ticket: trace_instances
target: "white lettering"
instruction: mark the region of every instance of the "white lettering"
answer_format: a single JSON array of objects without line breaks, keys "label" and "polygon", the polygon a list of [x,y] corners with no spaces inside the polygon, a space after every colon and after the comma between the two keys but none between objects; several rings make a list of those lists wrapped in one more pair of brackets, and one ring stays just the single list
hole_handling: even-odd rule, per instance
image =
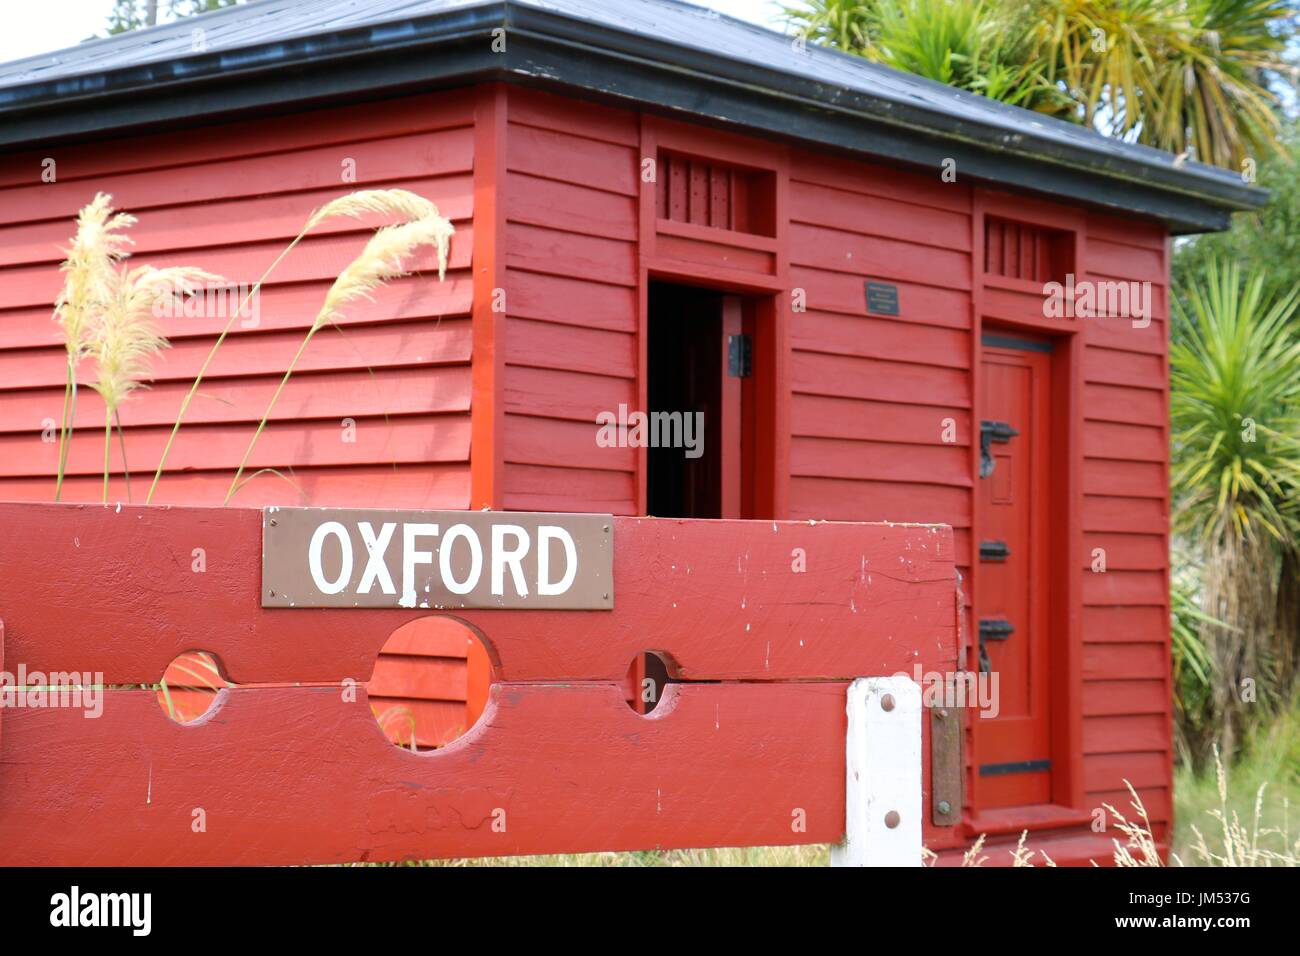
[{"label": "white lettering", "polygon": [[[528,596],[528,590],[522,567],[522,562],[529,549],[529,539],[526,530],[517,525],[493,525],[492,530],[492,559],[491,588],[494,595],[504,595],[504,567],[509,564],[515,589],[520,596]],[[505,549],[504,538],[508,534],[515,538],[515,548],[509,551]]]},{"label": "white lettering", "polygon": [[[440,571],[444,587],[450,592],[459,595],[471,592],[481,576],[483,559],[482,547],[475,531],[466,524],[457,524],[450,528],[444,537],[439,553]],[[471,568],[464,582],[456,582],[451,565],[452,547],[457,538],[464,538],[470,547],[471,555]]]},{"label": "white lettering", "polygon": [[[573,583],[577,572],[577,562],[576,547],[572,537],[566,529],[556,526],[541,525],[538,529],[538,573],[537,590],[539,595],[556,595],[566,593]],[[560,542],[564,549],[566,557],[566,566],[564,575],[559,582],[551,582],[549,572],[550,544],[552,540]]]},{"label": "white lettering", "polygon": [[377,537],[370,522],[360,522],[358,526],[368,554],[367,563],[358,587],[358,593],[369,593],[373,583],[378,580],[383,594],[396,594],[391,575],[384,561],[384,556],[396,526],[396,522],[385,522]]},{"label": "white lettering", "polygon": [[439,525],[426,523],[403,524],[403,551],[402,594],[398,604],[403,607],[412,608],[416,606],[415,577],[415,568],[417,564],[432,564],[432,552],[415,550],[415,538],[422,536],[436,536],[439,532]]},{"label": "white lettering", "polygon": [[[345,588],[351,577],[353,564],[352,544],[347,529],[339,522],[330,521],[323,523],[316,529],[310,542],[309,555],[309,566],[312,577],[318,589],[325,594],[337,594]],[[323,573],[321,560],[325,536],[333,534],[339,541],[342,554],[342,565],[339,577],[333,582],[327,580]]]}]

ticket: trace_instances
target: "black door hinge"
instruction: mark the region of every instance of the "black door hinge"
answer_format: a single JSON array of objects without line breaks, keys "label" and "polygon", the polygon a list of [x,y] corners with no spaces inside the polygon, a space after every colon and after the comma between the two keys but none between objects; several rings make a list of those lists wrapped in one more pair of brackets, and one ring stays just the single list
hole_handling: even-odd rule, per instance
[{"label": "black door hinge", "polygon": [[1010,554],[1010,549],[1004,541],[995,540],[980,541],[979,554],[981,561],[990,562],[1001,562],[1006,561]]}]

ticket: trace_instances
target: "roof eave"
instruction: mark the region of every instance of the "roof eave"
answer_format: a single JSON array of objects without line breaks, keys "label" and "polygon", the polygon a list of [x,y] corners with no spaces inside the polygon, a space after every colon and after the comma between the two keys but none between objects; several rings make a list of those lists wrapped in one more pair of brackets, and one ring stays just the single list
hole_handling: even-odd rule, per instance
[{"label": "roof eave", "polygon": [[[0,149],[90,138],[269,109],[312,105],[492,79],[568,88],[901,163],[938,169],[945,159],[955,160],[959,178],[1002,184],[1161,221],[1175,234],[1227,229],[1233,211],[1263,206],[1269,195],[1225,172],[1193,163],[1177,168],[1169,158],[1139,161],[1100,136],[1094,149],[1065,148],[1048,135],[1009,132],[943,115],[920,106],[872,96],[637,35],[507,1],[226,53],[217,52],[121,70],[0,90]],[[491,30],[506,27],[506,51],[492,51]]]}]

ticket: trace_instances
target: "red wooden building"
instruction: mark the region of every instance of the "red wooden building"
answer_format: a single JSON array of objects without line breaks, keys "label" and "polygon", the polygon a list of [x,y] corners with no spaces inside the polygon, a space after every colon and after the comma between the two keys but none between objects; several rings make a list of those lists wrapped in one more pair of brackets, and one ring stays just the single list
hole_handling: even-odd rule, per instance
[{"label": "red wooden building", "polygon": [[[965,715],[966,799],[959,824],[926,832],[932,850],[1011,841],[1024,829],[1060,863],[1109,859],[1110,837],[1089,828],[1103,802],[1127,807],[1123,779],[1136,785],[1161,837],[1171,822],[1171,692],[1169,671],[1167,357],[1170,236],[1225,228],[1231,212],[1263,201],[1235,176],[821,49],[673,0],[380,0],[373,2],[257,0],[245,6],[0,67],[0,499],[51,499],[57,445],[40,440],[44,421],[59,419],[65,362],[50,311],[73,215],[100,190],[136,217],[134,256],[157,266],[187,264],[251,283],[320,204],[350,189],[401,186],[432,199],[457,225],[446,282],[430,266],[350,311],[342,329],[312,342],[250,464],[263,473],[240,492],[236,503],[577,511],[716,517],[938,522],[953,526],[968,609],[965,667],[999,676],[998,716]],[[219,503],[255,423],[333,278],[358,251],[371,224],[334,221],[307,238],[264,287],[255,323],[241,323],[220,351],[173,451],[155,503]],[[428,745],[469,721],[487,664],[444,636],[406,636],[372,690],[418,710]],[[137,502],[181,401],[225,317],[170,319],[152,387],[121,408]],[[621,409],[703,412],[703,454],[600,444],[596,421]],[[99,499],[102,405],[82,399],[66,499]],[[416,679],[408,658],[433,655],[444,663],[437,679]],[[114,499],[128,495],[115,459]],[[1086,314],[1094,292],[1107,316]]]}]

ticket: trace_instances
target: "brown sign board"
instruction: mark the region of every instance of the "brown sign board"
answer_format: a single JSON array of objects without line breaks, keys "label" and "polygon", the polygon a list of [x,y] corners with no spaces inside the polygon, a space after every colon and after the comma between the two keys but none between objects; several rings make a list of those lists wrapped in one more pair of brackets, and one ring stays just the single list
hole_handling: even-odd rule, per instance
[{"label": "brown sign board", "polygon": [[348,607],[363,608],[501,608],[551,610],[608,610],[613,608],[613,522],[611,516],[475,511],[396,511],[361,509],[268,507],[263,512],[262,557],[262,607],[270,608]]}]

